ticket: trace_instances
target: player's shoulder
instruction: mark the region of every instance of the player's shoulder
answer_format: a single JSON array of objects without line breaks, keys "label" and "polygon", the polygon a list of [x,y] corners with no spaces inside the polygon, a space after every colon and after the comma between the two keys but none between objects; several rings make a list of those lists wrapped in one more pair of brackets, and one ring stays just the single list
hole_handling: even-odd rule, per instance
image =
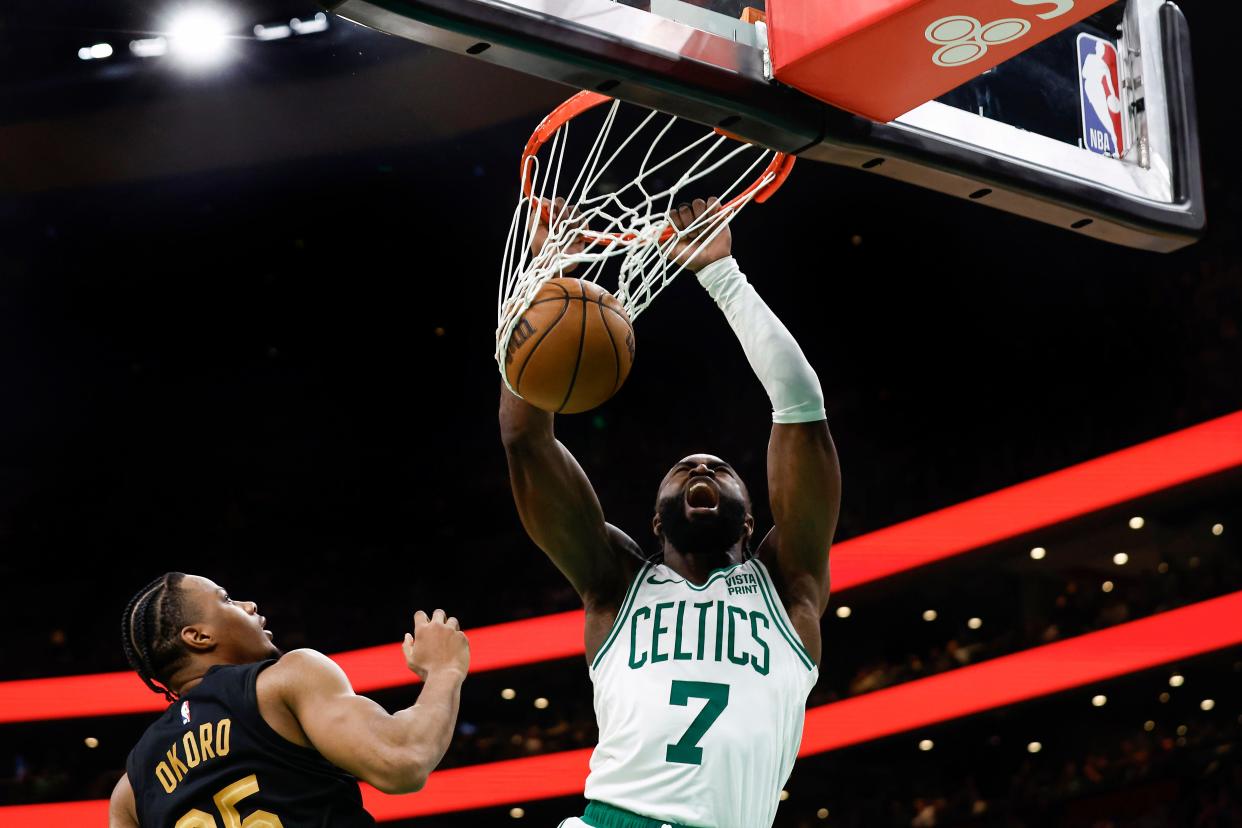
[{"label": "player's shoulder", "polygon": [[258,678],[258,685],[261,693],[265,689],[283,692],[289,689],[322,686],[335,687],[343,684],[348,685],[348,680],[342,668],[328,656],[316,650],[306,648],[301,648],[284,653],[276,661],[261,672]]},{"label": "player's shoulder", "polygon": [[342,671],[339,665],[328,656],[321,652],[308,648],[299,648],[283,654],[263,672],[278,675],[291,673],[318,672],[326,672],[337,673]]}]

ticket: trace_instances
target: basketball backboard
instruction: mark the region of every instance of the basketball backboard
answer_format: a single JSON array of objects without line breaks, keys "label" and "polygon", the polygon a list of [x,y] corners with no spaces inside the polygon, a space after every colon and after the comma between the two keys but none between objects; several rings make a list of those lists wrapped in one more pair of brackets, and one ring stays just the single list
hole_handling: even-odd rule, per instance
[{"label": "basketball backboard", "polygon": [[[765,27],[743,20],[746,5],[762,7],[763,0],[626,0],[324,0],[326,6],[345,18],[385,32],[584,89],[589,89],[726,130],[746,140],[809,159],[862,169],[1124,245],[1159,251],[1172,251],[1196,240],[1205,223],[1187,24],[1176,4],[1162,0],[1124,0],[1041,42],[961,86],[884,124],[830,106],[773,79]],[[1102,80],[1107,93],[1092,93]]]}]

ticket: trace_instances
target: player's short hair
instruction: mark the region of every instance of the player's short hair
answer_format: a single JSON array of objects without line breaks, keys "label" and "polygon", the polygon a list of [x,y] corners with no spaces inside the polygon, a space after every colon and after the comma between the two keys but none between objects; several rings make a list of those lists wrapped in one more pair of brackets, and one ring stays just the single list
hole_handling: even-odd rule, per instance
[{"label": "player's short hair", "polygon": [[170,702],[176,700],[177,695],[168,685],[172,676],[190,655],[180,639],[180,631],[187,623],[185,598],[181,585],[186,575],[179,572],[168,572],[151,582],[131,598],[126,607],[122,619],[122,645],[128,662],[151,691],[161,694]]}]

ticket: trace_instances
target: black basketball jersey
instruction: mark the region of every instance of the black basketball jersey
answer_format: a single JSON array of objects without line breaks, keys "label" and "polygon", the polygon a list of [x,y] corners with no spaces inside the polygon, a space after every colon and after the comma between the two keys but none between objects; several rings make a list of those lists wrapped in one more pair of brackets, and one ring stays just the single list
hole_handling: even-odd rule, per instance
[{"label": "black basketball jersey", "polygon": [[142,828],[224,828],[244,824],[257,828],[352,828],[376,825],[372,817],[363,810],[357,779],[326,761],[317,751],[290,743],[264,722],[257,703],[256,682],[260,672],[275,661],[266,661],[247,665],[210,667],[203,680],[173,704],[146,731],[127,759],[127,775],[134,791],[138,820]]}]

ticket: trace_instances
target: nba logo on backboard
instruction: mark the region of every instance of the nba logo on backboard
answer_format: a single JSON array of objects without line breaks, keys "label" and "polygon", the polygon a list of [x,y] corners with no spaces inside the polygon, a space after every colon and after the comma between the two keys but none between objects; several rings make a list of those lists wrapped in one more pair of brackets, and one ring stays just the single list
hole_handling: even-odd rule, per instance
[{"label": "nba logo on backboard", "polygon": [[1083,134],[1083,145],[1092,152],[1113,157],[1124,154],[1126,147],[1124,132],[1117,48],[1112,42],[1084,33],[1079,33],[1077,42]]}]

